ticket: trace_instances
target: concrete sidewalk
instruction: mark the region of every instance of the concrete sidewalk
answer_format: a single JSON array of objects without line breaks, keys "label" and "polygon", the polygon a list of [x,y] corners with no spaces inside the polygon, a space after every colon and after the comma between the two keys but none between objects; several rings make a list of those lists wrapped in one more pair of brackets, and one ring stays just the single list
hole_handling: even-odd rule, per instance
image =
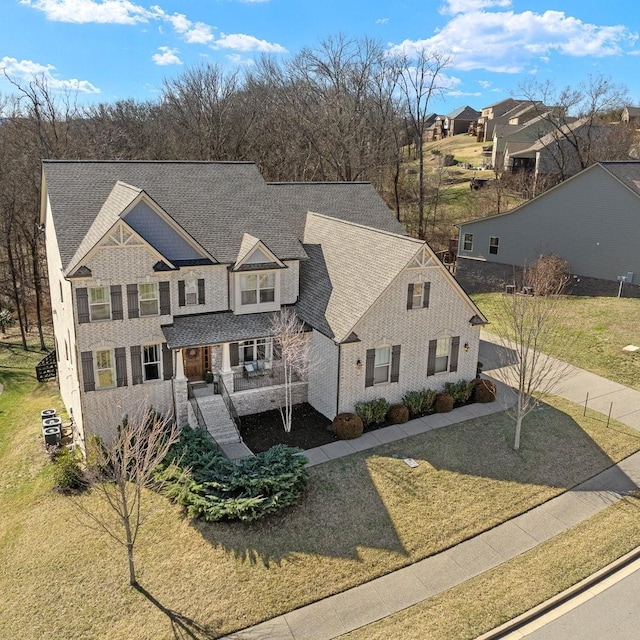
[{"label": "concrete sidewalk", "polygon": [[[523,553],[598,513],[640,486],[640,452],[572,489],[537,507],[490,530],[438,554],[369,582],[233,634],[226,637],[235,640],[329,640],[402,610],[459,584]],[[471,405],[446,414],[437,414],[370,433],[352,442],[337,442],[309,451],[310,465],[317,464],[412,435],[502,410],[516,397],[507,387],[499,385],[498,401],[487,405]],[[618,407],[613,415],[630,426],[640,429],[640,393],[573,367],[571,373],[555,393],[576,402],[584,402],[586,392],[590,391],[590,408],[598,408],[612,401]],[[496,347],[489,340],[481,344],[480,358],[487,373],[498,366]]]}]

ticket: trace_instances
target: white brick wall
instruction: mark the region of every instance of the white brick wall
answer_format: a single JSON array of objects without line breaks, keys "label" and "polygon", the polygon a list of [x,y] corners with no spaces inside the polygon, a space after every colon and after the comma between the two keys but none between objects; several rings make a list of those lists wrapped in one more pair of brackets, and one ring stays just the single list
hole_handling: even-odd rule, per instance
[{"label": "white brick wall", "polygon": [[308,401],[314,408],[331,420],[336,415],[338,363],[339,347],[329,338],[314,330],[311,335],[310,346],[309,386]]},{"label": "white brick wall", "polygon": [[[446,382],[474,378],[476,372],[480,329],[468,323],[474,312],[462,295],[455,291],[441,267],[428,267],[420,269],[405,269],[353,329],[362,342],[342,346],[341,359],[340,412],[354,410],[356,402],[382,397],[393,403],[400,402],[403,395],[409,391],[425,388],[440,390]],[[381,345],[401,345],[399,382],[379,384],[365,388],[365,373],[366,351]],[[444,336],[460,336],[460,346],[457,372],[426,376],[429,340]],[[431,283],[429,308],[407,310],[407,292],[409,283],[422,281]],[[469,351],[465,352],[462,346],[469,343]],[[362,364],[361,369],[356,366],[358,359]]]},{"label": "white brick wall", "polygon": [[[231,398],[239,416],[255,414],[274,409],[283,405],[285,389],[283,384],[272,387],[267,387],[260,389],[255,389],[244,391],[234,393]],[[299,382],[292,385],[292,400],[293,404],[299,404],[307,401],[307,382]]]}]

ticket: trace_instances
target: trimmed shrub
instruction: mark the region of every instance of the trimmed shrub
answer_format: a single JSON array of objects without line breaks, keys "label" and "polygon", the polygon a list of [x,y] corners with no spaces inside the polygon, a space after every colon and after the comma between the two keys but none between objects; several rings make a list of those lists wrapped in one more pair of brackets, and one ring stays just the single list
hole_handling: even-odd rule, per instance
[{"label": "trimmed shrub", "polygon": [[69,492],[76,491],[84,487],[83,474],[80,462],[81,460],[79,454],[65,447],[56,450],[52,457],[54,467],[53,470],[53,476],[55,484],[57,490],[64,493]]},{"label": "trimmed shrub", "polygon": [[392,424],[402,424],[407,422],[409,418],[409,411],[408,407],[403,404],[395,404],[391,405],[387,413],[387,420]]},{"label": "trimmed shrub", "polygon": [[461,380],[455,383],[450,382],[444,383],[444,391],[452,396],[455,404],[463,404],[469,401],[472,395],[474,388],[473,382],[468,382],[464,380]]},{"label": "trimmed shrub", "polygon": [[476,402],[483,403],[496,401],[496,387],[495,383],[489,380],[479,378],[475,381],[473,397]]},{"label": "trimmed shrub", "polygon": [[448,392],[442,392],[437,394],[435,399],[434,406],[434,410],[438,413],[444,413],[449,412],[453,409],[454,403],[454,399]]},{"label": "trimmed shrub", "polygon": [[389,408],[389,403],[383,398],[379,398],[373,400],[360,402],[356,404],[355,409],[356,412],[361,419],[365,427],[375,424],[380,424],[384,422]]},{"label": "trimmed shrub", "polygon": [[156,471],[155,478],[163,487],[163,492],[175,502],[183,506],[190,517],[203,519],[207,521],[231,520],[252,521],[294,504],[299,500],[308,480],[307,459],[294,448],[278,445],[253,457],[231,462],[218,451],[210,438],[203,430],[186,428],[182,431],[180,439],[170,450],[166,458]]},{"label": "trimmed shrub", "polygon": [[436,397],[437,397],[437,392],[433,390],[429,389],[423,389],[421,393],[422,395],[422,411],[425,413],[431,412],[433,410]]},{"label": "trimmed shrub", "polygon": [[331,429],[340,440],[354,439],[361,436],[363,432],[363,421],[356,413],[339,413],[334,419],[331,426]]},{"label": "trimmed shrub", "polygon": [[410,416],[413,417],[419,416],[423,411],[423,392],[417,391],[413,391],[408,393],[402,398],[402,402],[407,408]]}]

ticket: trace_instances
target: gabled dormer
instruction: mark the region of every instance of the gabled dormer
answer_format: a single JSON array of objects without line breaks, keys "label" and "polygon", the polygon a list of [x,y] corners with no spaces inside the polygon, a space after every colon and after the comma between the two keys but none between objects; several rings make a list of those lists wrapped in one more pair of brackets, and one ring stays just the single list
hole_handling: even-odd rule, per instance
[{"label": "gabled dormer", "polygon": [[235,264],[230,269],[230,289],[232,293],[232,310],[237,314],[279,311],[281,302],[281,271],[287,267],[263,242],[250,234],[244,233]]}]

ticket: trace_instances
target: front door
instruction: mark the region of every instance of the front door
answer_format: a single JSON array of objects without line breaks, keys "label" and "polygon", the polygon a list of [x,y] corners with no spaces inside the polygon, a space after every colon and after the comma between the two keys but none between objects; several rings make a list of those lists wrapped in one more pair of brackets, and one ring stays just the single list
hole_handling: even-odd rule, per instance
[{"label": "front door", "polygon": [[204,354],[206,347],[191,347],[183,350],[184,358],[183,362],[185,375],[189,381],[194,381],[203,380],[205,372]]}]

